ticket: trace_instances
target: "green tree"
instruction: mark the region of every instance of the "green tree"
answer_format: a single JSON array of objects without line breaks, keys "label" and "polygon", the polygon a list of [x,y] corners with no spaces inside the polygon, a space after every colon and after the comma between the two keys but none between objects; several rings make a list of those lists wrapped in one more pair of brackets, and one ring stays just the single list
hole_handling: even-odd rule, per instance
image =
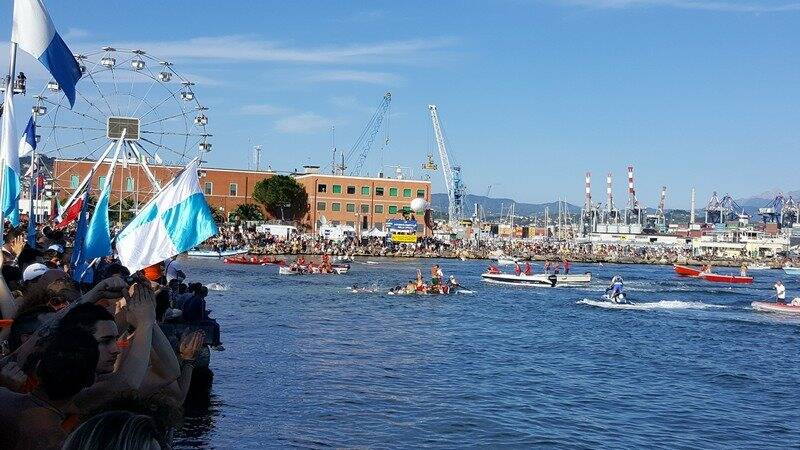
[{"label": "green tree", "polygon": [[209,204],[209,208],[211,212],[214,219],[215,223],[220,224],[224,223],[227,221],[225,217],[225,215],[222,211],[221,208],[216,208],[210,205]]},{"label": "green tree", "polygon": [[262,211],[259,205],[252,203],[247,204],[241,204],[236,207],[230,216],[232,220],[251,221],[257,221],[264,220],[264,216]]},{"label": "green tree", "polygon": [[267,211],[274,217],[289,220],[300,219],[308,210],[308,195],[303,186],[301,185],[292,177],[284,175],[276,175],[267,179],[260,181],[254,185],[253,198],[264,206]]}]

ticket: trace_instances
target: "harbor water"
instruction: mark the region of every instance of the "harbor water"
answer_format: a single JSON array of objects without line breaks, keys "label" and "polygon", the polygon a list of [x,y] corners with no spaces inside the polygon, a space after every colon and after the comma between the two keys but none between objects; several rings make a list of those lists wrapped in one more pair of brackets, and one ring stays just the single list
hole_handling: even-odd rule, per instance
[{"label": "harbor water", "polygon": [[[755,285],[731,286],[677,277],[670,266],[574,265],[573,272],[592,271],[594,278],[590,286],[548,288],[494,285],[480,281],[487,261],[389,259],[357,260],[347,275],[279,276],[275,266],[228,266],[216,260],[187,260],[185,270],[192,280],[220,284],[209,294],[208,305],[222,326],[225,351],[211,354],[215,378],[210,407],[190,412],[183,427],[176,435],[176,448],[374,447],[385,448],[533,447],[578,448],[780,448],[800,445],[800,317],[754,312],[749,302],[769,299],[774,280],[783,278],[790,296],[800,296],[800,280],[776,271],[753,272]],[[427,276],[431,264],[438,263],[472,292],[444,296],[388,296],[384,292],[415,277],[417,267]],[[616,307],[600,302],[604,288],[615,273],[623,276],[633,306]],[[378,286],[379,293],[350,293],[346,287],[353,284]]]}]

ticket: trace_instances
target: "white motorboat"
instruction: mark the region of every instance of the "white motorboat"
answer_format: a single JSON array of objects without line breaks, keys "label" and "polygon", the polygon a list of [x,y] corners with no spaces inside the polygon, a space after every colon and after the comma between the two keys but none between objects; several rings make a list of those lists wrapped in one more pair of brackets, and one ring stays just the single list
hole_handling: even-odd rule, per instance
[{"label": "white motorboat", "polygon": [[752,271],[759,271],[770,270],[771,268],[770,266],[762,264],[752,264],[754,265],[749,265],[747,266],[747,270]]},{"label": "white motorboat", "polygon": [[591,282],[591,273],[577,274],[534,274],[530,275],[520,274],[521,275],[486,272],[481,275],[484,281],[507,284],[553,287],[564,284],[568,285],[573,284],[585,284]]},{"label": "white motorboat", "polygon": [[499,265],[513,265],[519,263],[520,261],[519,259],[514,257],[508,256],[501,256],[496,258],[496,264]]},{"label": "white motorboat", "polygon": [[191,250],[186,253],[190,257],[217,258],[227,257],[245,254],[249,253],[249,248],[240,248],[238,249],[230,249],[222,251],[210,250]]},{"label": "white motorboat", "polygon": [[788,266],[783,268],[784,272],[788,275],[791,275],[800,276],[800,267],[796,267]]}]

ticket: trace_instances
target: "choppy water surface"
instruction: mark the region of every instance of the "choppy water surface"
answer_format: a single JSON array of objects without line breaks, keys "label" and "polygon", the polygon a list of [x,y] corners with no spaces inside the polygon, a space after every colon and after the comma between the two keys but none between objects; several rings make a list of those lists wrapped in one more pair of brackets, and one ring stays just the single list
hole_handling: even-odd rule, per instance
[{"label": "choppy water surface", "polygon": [[[219,261],[189,261],[187,271],[193,280],[230,286],[230,290],[211,291],[208,302],[222,325],[226,351],[212,355],[216,375],[211,408],[192,417],[178,435],[177,448],[350,447],[462,447],[466,446],[639,447],[786,447],[800,444],[800,318],[753,312],[750,301],[769,298],[774,280],[783,278],[791,295],[800,296],[800,282],[775,271],[755,272],[755,285],[731,287],[675,277],[671,267],[577,265],[573,272],[590,270],[596,276],[590,287],[535,288],[486,284],[479,280],[487,262],[440,261],[446,274],[455,274],[474,295],[407,297],[347,292],[348,285],[377,283],[383,290],[414,277],[416,266],[428,273],[432,260],[373,259],[374,264],[358,261],[347,276],[278,276],[274,267],[224,265]],[[615,273],[624,276],[634,308],[604,308],[599,302],[605,284]]]}]

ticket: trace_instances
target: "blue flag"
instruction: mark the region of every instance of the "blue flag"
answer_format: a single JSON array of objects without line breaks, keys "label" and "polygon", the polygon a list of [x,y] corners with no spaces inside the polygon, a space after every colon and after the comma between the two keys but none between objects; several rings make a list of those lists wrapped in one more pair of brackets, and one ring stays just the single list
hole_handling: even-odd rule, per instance
[{"label": "blue flag", "polygon": [[83,256],[85,260],[91,260],[98,257],[103,257],[112,254],[109,219],[108,214],[111,185],[110,179],[107,179],[106,183],[96,204],[87,228],[86,236],[83,245]]},{"label": "blue flag", "polygon": [[14,0],[12,42],[16,42],[21,49],[36,58],[45,66],[64,92],[72,108],[75,101],[75,87],[82,74],[80,67],[75,57],[57,32],[50,16],[41,0]]}]

